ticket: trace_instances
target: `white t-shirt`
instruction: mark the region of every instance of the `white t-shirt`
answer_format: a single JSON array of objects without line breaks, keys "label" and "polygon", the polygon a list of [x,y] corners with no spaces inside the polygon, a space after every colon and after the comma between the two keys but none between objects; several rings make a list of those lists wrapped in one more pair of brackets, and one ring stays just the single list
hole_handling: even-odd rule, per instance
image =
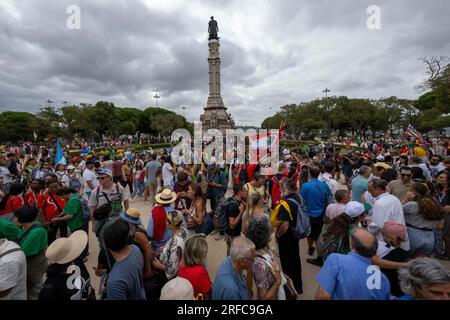
[{"label": "white t-shirt", "polygon": [[[27,276],[27,266],[25,254],[20,250],[6,255],[0,258],[0,291],[4,291],[13,288],[9,294],[6,297],[0,298],[0,300],[26,300],[27,298],[26,280]],[[11,241],[5,240],[5,242],[0,245],[0,255],[3,253],[12,249],[20,248],[17,244]]]},{"label": "white t-shirt", "polygon": [[172,185],[173,181],[173,175],[171,171],[173,169],[170,163],[164,163],[163,167],[162,168],[162,173],[163,185],[166,186]]},{"label": "white t-shirt", "polygon": [[94,188],[100,185],[99,181],[98,181],[96,173],[91,170],[87,169],[85,169],[83,173],[84,188],[84,192],[91,192],[92,190],[89,186],[87,182],[90,181],[91,181],[94,187]]},{"label": "white t-shirt", "polygon": [[1,166],[0,169],[0,177],[3,177],[3,184],[6,184],[11,182],[12,181],[12,177],[9,176],[10,172],[8,168],[6,167]]}]

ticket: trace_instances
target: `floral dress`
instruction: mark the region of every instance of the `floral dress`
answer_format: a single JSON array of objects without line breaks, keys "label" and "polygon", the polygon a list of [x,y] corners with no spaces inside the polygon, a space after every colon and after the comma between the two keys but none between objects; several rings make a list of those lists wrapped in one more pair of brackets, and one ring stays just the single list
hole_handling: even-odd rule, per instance
[{"label": "floral dress", "polygon": [[[178,234],[173,236],[165,245],[161,252],[160,257],[160,262],[167,267],[164,271],[167,279],[170,280],[174,278],[178,275],[178,271],[181,259],[182,260],[185,243],[184,239],[183,234]],[[184,234],[187,231],[183,230]]]}]

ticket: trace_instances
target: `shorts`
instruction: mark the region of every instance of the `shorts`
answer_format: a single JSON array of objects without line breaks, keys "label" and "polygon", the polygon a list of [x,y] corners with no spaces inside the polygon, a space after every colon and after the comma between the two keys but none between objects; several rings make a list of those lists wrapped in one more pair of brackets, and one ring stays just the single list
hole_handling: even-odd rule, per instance
[{"label": "shorts", "polygon": [[313,239],[311,240],[317,241],[322,231],[324,223],[323,218],[323,216],[319,216],[321,217],[310,217],[311,232],[310,233],[308,237],[308,239]]},{"label": "shorts", "polygon": [[433,231],[425,231],[421,230],[411,227],[407,227],[408,235],[410,246],[410,252],[413,254],[417,254],[430,255],[433,253],[434,245],[434,235]]}]

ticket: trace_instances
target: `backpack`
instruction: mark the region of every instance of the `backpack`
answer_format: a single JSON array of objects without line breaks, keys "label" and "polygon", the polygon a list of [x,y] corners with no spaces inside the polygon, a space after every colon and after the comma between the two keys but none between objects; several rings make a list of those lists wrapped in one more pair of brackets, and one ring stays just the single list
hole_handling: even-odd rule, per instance
[{"label": "backpack", "polygon": [[80,181],[75,174],[71,177],[69,177],[69,188],[74,190],[79,191],[81,188],[81,183]]},{"label": "backpack", "polygon": [[79,201],[81,205],[82,209],[82,219],[83,223],[89,222],[91,217],[90,208],[87,200],[83,198],[81,196],[75,199],[75,200]]},{"label": "backpack", "polygon": [[285,200],[281,200],[280,198],[280,200],[273,210],[271,211],[270,216],[270,222],[273,227],[276,228],[281,224],[281,222],[278,218],[281,207],[284,207],[289,213],[290,215],[290,210],[289,206],[286,202]]},{"label": "backpack", "polygon": [[214,229],[220,231],[224,231],[226,230],[228,226],[228,222],[227,209],[233,200],[224,198],[220,202],[214,213],[213,221],[214,227]]},{"label": "backpack", "polygon": [[342,253],[342,252],[344,248],[343,238],[340,238],[337,242],[334,237],[331,237],[326,241],[323,240],[323,230],[318,240],[316,242],[317,251],[318,255],[319,256],[323,258],[323,260],[326,260],[329,255],[333,253]]},{"label": "backpack", "polygon": [[[296,227],[291,227],[290,229],[295,238],[301,239],[305,238],[310,234],[311,230],[311,228],[309,216],[304,201],[300,195],[300,197],[301,203],[298,203],[295,199],[291,198],[290,198],[286,201],[290,201],[296,204],[298,208],[296,223]],[[290,209],[288,212],[290,216],[291,220],[293,220],[292,213],[291,215]]]}]

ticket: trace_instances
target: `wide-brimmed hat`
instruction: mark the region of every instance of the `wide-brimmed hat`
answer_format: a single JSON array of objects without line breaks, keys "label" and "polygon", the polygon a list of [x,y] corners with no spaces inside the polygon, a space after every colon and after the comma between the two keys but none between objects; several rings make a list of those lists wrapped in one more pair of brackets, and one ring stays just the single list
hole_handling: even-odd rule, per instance
[{"label": "wide-brimmed hat", "polygon": [[61,264],[65,264],[71,262],[81,255],[87,244],[88,240],[88,236],[86,232],[82,230],[78,230],[73,233],[67,238],[60,238],[56,240],[47,248],[46,252],[46,256],[51,263]]},{"label": "wide-brimmed hat", "polygon": [[132,224],[139,225],[142,223],[140,217],[140,213],[138,209],[134,208],[130,208],[125,212],[122,211],[120,214],[121,219],[122,219]]},{"label": "wide-brimmed hat", "polygon": [[173,203],[177,198],[177,197],[176,193],[171,191],[170,189],[166,188],[160,193],[155,196],[156,203],[165,204]]}]

